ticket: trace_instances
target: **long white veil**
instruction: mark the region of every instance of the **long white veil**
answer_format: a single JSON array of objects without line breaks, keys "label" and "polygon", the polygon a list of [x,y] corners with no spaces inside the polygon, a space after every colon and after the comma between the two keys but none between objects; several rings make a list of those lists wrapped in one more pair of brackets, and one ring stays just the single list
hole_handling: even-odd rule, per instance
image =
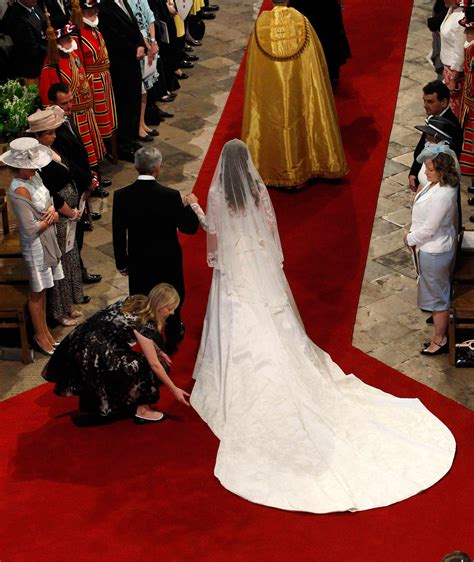
[{"label": "long white veil", "polygon": [[247,147],[242,141],[235,139],[226,143],[222,151],[209,191],[206,217],[207,227],[207,256],[209,265],[217,269],[226,276],[226,285],[230,293],[234,291],[247,300],[263,302],[271,306],[281,306],[288,298],[288,288],[282,269],[283,255],[274,210],[267,190],[254,165]]}]

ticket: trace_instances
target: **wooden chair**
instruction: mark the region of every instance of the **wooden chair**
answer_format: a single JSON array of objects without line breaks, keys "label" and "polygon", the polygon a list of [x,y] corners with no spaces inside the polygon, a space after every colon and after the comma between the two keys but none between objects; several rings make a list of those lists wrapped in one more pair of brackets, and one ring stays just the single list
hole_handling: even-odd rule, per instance
[{"label": "wooden chair", "polygon": [[10,232],[10,227],[8,213],[6,190],[4,188],[0,188],[0,211],[2,218],[3,237],[0,240],[0,258],[11,257],[21,257],[21,249],[18,231]]},{"label": "wooden chair", "polygon": [[30,356],[27,329],[27,322],[28,312],[27,305],[29,288],[27,284],[2,284],[0,287],[0,329],[18,329],[20,336],[23,363],[29,364],[31,360]]}]

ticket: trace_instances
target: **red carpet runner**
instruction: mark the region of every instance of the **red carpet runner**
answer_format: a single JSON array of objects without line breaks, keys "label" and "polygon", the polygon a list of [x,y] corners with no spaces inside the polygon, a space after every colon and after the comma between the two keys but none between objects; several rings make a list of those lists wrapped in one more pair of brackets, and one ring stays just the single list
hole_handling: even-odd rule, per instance
[{"label": "red carpet runner", "polygon": [[[399,396],[418,397],[453,430],[459,448],[452,470],[439,484],[415,497],[394,506],[353,514],[315,515],[285,512],[249,503],[223,489],[212,475],[218,442],[193,411],[172,403],[165,390],[164,408],[182,418],[157,426],[136,427],[128,420],[100,428],[80,429],[73,426],[68,415],[76,408],[77,400],[55,398],[50,386],[43,386],[0,404],[1,448],[0,480],[2,484],[0,560],[7,562],[114,562],[148,560],[246,561],[385,562],[435,562],[454,549],[474,550],[473,533],[473,414],[469,411],[352,348],[351,337],[379,187],[395,105],[411,2],[368,2],[353,0],[344,12],[354,59],[343,70],[343,78],[337,93],[337,104],[351,172],[350,178],[339,185],[319,184],[296,194],[272,192],[286,258],[285,268],[310,336],[331,354],[347,372],[354,372],[365,381]],[[184,241],[188,295],[184,312],[188,328],[187,340],[175,360],[174,375],[180,383],[191,387],[190,377],[205,309],[210,273],[205,266],[204,235]],[[223,142],[240,135],[243,74],[241,70],[201,171],[196,190],[203,200]]]}]

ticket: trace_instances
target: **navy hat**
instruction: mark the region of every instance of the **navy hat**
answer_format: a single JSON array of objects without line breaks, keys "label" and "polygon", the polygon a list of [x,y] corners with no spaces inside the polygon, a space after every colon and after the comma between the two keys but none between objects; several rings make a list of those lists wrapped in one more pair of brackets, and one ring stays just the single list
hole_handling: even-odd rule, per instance
[{"label": "navy hat", "polygon": [[456,137],[456,127],[454,123],[444,117],[438,116],[432,116],[426,119],[424,126],[415,126],[416,129],[438,140],[443,140],[447,141],[451,144],[453,144]]}]

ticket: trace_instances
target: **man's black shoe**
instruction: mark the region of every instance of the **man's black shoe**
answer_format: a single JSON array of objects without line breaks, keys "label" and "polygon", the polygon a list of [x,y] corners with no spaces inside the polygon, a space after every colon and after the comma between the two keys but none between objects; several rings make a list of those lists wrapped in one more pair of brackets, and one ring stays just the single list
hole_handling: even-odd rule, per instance
[{"label": "man's black shoe", "polygon": [[87,295],[83,295],[83,299],[82,303],[78,303],[81,304],[87,304],[91,301],[91,297]]},{"label": "man's black shoe", "polygon": [[91,197],[99,197],[104,198],[109,196],[109,192],[101,187],[99,186],[98,188],[91,192]]},{"label": "man's black shoe", "polygon": [[187,79],[189,78],[189,74],[188,76],[187,74],[182,72],[181,74],[175,74],[176,78],[179,80]]},{"label": "man's black shoe", "polygon": [[194,64],[191,62],[187,60],[182,60],[179,64],[179,68],[194,68]]},{"label": "man's black shoe", "polygon": [[194,62],[199,60],[199,57],[195,55],[186,55],[185,60],[188,61]]},{"label": "man's black shoe", "polygon": [[82,222],[83,226],[83,230],[88,232],[93,231],[94,228],[92,224],[89,220],[83,220]]},{"label": "man's black shoe", "polygon": [[101,187],[106,188],[110,187],[112,185],[112,181],[111,180],[106,178],[102,178],[100,182]]},{"label": "man's black shoe", "polygon": [[219,11],[220,7],[218,5],[214,4],[210,4],[205,6],[202,8],[206,11]]},{"label": "man's black shoe", "polygon": [[186,44],[184,48],[185,51],[188,52],[193,52],[194,50],[195,49],[191,46],[187,44]]},{"label": "man's black shoe", "polygon": [[118,159],[121,160],[131,162],[133,163],[134,161],[134,152],[133,152],[130,150],[126,151],[118,151]]},{"label": "man's black shoe", "polygon": [[194,47],[195,46],[201,46],[202,44],[202,42],[198,40],[191,38],[187,39],[186,38],[186,43]]},{"label": "man's black shoe", "polygon": [[160,118],[164,119],[166,118],[170,118],[174,117],[174,114],[164,111],[160,109],[159,110],[159,114]]},{"label": "man's black shoe", "polygon": [[177,343],[179,343],[184,339],[185,333],[185,326],[184,322],[181,322],[180,324],[180,328],[179,332],[178,341]]},{"label": "man's black shoe", "polygon": [[85,284],[94,284],[99,282],[102,280],[102,276],[98,274],[91,274],[86,271],[88,270],[84,270],[82,274],[82,282]]},{"label": "man's black shoe", "polygon": [[201,10],[198,15],[201,19],[206,20],[211,20],[216,18],[216,14],[211,11],[207,12],[208,11]]},{"label": "man's black shoe", "polygon": [[91,212],[90,211],[89,216],[92,221],[95,221],[101,219],[101,214],[96,212]]},{"label": "man's black shoe", "polygon": [[468,187],[467,189],[468,193],[473,194],[474,194],[474,187]]}]

